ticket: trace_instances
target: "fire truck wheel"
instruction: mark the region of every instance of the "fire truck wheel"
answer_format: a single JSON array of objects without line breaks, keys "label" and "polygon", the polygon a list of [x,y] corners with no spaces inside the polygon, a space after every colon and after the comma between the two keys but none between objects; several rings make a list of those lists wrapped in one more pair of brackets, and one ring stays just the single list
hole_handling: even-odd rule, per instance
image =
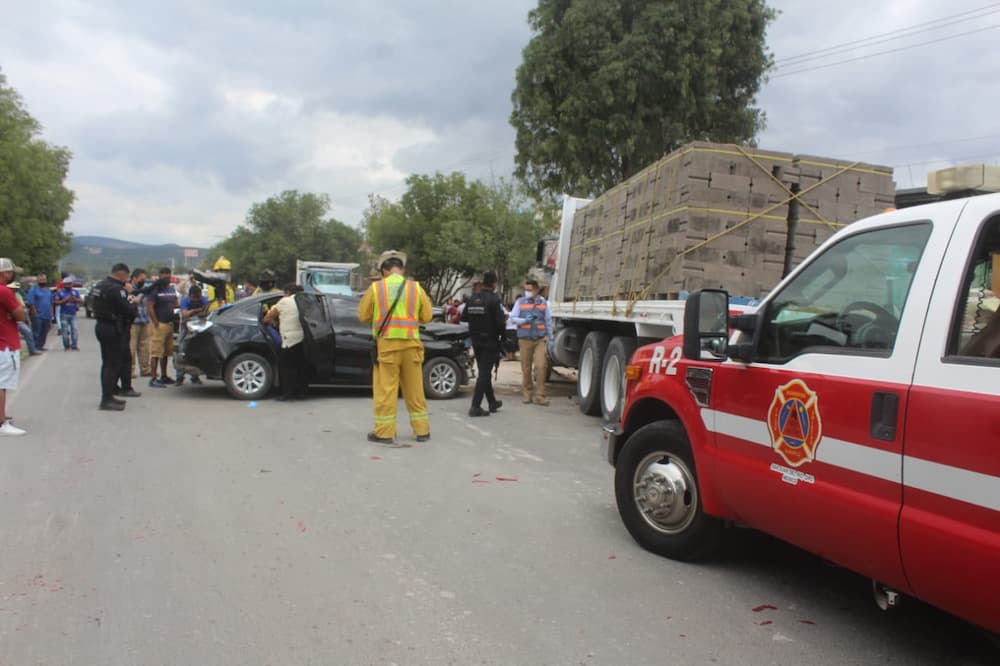
[{"label": "fire truck wheel", "polygon": [[581,348],[577,386],[578,405],[582,413],[593,416],[601,415],[601,405],[600,401],[602,372],[604,367],[604,359],[610,339],[610,334],[600,331],[593,331],[588,333]]},{"label": "fire truck wheel", "polygon": [[615,475],[615,490],[618,509],[624,524],[635,540],[647,550],[677,560],[691,561],[707,557],[719,544],[723,527],[721,521],[704,514],[691,450],[686,433],[678,421],[658,421],[642,427],[628,439],[617,461]]},{"label": "fire truck wheel", "polygon": [[620,420],[622,408],[624,403],[625,388],[624,371],[636,347],[636,341],[632,338],[619,336],[612,339],[605,356],[601,385],[601,411],[604,422],[616,422]]}]

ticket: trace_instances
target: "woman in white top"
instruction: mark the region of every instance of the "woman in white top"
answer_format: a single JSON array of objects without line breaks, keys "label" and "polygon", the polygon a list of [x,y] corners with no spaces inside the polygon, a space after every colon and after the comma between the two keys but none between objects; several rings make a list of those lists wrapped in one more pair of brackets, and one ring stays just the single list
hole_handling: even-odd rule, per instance
[{"label": "woman in white top", "polygon": [[279,356],[279,381],[282,391],[279,401],[301,400],[305,398],[309,375],[304,350],[304,335],[299,316],[299,310],[294,297],[300,289],[293,282],[284,286],[284,296],[267,313],[264,318],[264,323],[270,325],[277,323],[282,341]]}]

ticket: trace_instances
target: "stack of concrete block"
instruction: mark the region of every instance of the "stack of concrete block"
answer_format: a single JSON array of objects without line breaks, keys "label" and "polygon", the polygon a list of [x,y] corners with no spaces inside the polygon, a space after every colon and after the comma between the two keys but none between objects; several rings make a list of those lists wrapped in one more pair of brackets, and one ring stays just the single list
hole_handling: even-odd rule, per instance
[{"label": "stack of concrete block", "polygon": [[792,191],[798,191],[798,221],[794,238],[794,266],[843,226],[893,206],[894,186],[891,167],[699,142],[677,150],[606,193],[576,213],[570,241],[571,249],[564,277],[566,298],[578,300],[627,300],[675,298],[682,292],[703,288],[724,288],[734,295],[756,297],[767,293],[782,277]]}]

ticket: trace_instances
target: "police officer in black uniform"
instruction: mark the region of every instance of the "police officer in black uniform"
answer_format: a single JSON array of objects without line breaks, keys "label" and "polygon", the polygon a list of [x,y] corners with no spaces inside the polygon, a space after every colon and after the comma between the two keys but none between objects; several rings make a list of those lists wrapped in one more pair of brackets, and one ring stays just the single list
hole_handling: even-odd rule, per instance
[{"label": "police officer in black uniform", "polygon": [[[503,402],[495,398],[492,383],[492,370],[501,357],[503,338],[505,333],[506,319],[499,298],[494,292],[497,282],[496,273],[488,272],[483,275],[482,287],[479,292],[470,297],[462,313],[461,321],[468,322],[478,370],[478,375],[469,415],[473,417],[487,416],[501,408]],[[489,411],[484,410],[481,405],[484,396],[488,400]]]},{"label": "police officer in black uniform", "polygon": [[128,344],[127,326],[136,315],[136,305],[130,302],[126,285],[129,278],[129,269],[127,265],[120,263],[113,266],[111,274],[94,287],[93,311],[96,318],[96,334],[100,345],[102,358],[101,377],[102,398],[98,409],[104,410],[121,411],[125,408],[125,401],[115,397],[115,386],[120,376],[122,363],[126,357],[123,347],[127,348]]}]

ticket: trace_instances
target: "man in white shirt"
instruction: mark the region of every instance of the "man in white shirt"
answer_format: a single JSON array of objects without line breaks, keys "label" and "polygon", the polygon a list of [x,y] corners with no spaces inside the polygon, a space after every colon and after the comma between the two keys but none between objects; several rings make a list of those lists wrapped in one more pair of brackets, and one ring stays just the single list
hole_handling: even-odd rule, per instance
[{"label": "man in white shirt", "polygon": [[268,311],[263,320],[265,324],[270,325],[277,323],[282,339],[279,355],[279,380],[283,394],[277,398],[280,402],[305,399],[309,376],[304,350],[304,335],[299,316],[299,311],[294,296],[300,290],[293,282],[284,286],[284,296]]}]

